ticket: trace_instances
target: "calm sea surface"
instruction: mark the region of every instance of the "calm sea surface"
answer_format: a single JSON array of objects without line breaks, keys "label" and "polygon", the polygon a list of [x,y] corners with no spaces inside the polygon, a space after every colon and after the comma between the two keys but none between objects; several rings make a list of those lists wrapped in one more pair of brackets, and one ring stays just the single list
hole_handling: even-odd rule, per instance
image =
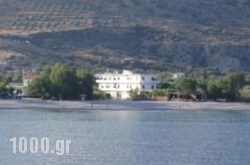
[{"label": "calm sea surface", "polygon": [[[0,165],[24,165],[53,164],[60,165],[64,164],[104,165],[250,165],[250,112],[244,111],[153,111],[81,111],[21,110],[0,110]],[[71,140],[70,153],[60,156],[53,154],[44,154],[40,152],[36,154],[32,154],[28,151],[25,155],[20,153],[12,154],[12,142],[9,141],[13,137],[25,137],[28,139],[32,137],[42,138],[43,137],[48,137],[50,141],[50,148],[55,148],[55,140]]]}]

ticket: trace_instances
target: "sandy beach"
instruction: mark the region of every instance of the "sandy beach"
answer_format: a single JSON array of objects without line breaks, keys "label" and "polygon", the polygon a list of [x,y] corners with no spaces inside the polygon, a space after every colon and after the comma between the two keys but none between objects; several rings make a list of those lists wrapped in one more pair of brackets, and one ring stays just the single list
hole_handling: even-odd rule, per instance
[{"label": "sandy beach", "polygon": [[236,110],[241,111],[246,110],[250,110],[250,104],[246,103],[231,103],[209,102],[169,102],[147,101],[119,101],[115,100],[103,101],[46,101],[40,100],[24,99],[22,100],[0,100],[0,110],[28,110],[45,109],[50,110],[48,109],[55,110]]}]

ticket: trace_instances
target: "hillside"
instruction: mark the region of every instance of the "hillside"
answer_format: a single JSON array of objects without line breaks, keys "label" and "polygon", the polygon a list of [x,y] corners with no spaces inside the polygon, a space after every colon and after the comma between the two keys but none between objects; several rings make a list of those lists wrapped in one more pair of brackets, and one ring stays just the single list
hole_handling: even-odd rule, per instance
[{"label": "hillside", "polygon": [[91,0],[41,0],[0,0],[0,68],[3,70],[17,70],[21,68],[36,70],[47,64],[51,64],[57,62],[62,62],[68,65],[82,67],[94,71],[104,70],[106,68],[153,70],[163,71],[168,70],[180,70],[207,67],[217,67],[224,71],[230,69],[237,70],[250,71],[250,48],[250,1],[246,0],[198,0]]}]

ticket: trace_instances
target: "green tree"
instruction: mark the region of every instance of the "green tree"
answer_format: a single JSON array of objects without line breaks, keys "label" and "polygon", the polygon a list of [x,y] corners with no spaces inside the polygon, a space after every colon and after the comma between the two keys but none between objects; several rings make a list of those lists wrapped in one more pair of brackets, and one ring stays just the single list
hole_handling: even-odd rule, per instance
[{"label": "green tree", "polygon": [[217,100],[215,99],[219,98],[223,97],[222,90],[222,88],[218,85],[217,81],[210,81],[209,83],[208,81],[207,90],[207,95],[208,99]]},{"label": "green tree", "polygon": [[12,82],[21,83],[23,82],[23,78],[22,73],[19,73],[15,75],[12,77]]},{"label": "green tree", "polygon": [[192,93],[196,92],[197,88],[197,82],[194,78],[184,77],[186,78],[181,78],[177,80],[176,85],[177,89],[181,91],[181,92],[188,93]]},{"label": "green tree", "polygon": [[39,97],[48,98],[52,97],[52,96],[50,92],[50,82],[45,79],[41,77],[37,77],[29,84],[28,89],[28,91],[29,95]]},{"label": "green tree", "polygon": [[3,97],[10,96],[13,94],[14,89],[10,87],[8,87],[8,82],[9,84],[8,78],[3,76],[0,76],[0,94],[1,98],[3,95]]},{"label": "green tree", "polygon": [[94,78],[95,77],[91,74],[83,70],[77,70],[76,72],[76,76],[78,79],[80,92],[81,90],[83,95],[84,94],[86,95],[86,99],[92,99],[93,95],[93,84],[95,83]]},{"label": "green tree", "polygon": [[197,92],[198,91],[206,95],[208,94],[208,81],[206,80],[197,80],[197,86],[196,84],[197,88]]},{"label": "green tree", "polygon": [[95,84],[93,87],[93,98],[96,99],[100,100],[101,99],[102,100],[107,99],[111,99],[111,95],[107,93],[106,93],[98,88],[98,85]]},{"label": "green tree", "polygon": [[249,85],[247,86],[246,86],[242,89],[240,91],[240,97],[242,101],[245,101],[250,102],[250,85]]},{"label": "green tree", "polygon": [[0,83],[0,93],[2,94],[6,94],[8,90],[7,91],[7,87],[5,83],[1,82]]},{"label": "green tree", "polygon": [[51,93],[54,97],[58,98],[69,99],[75,99],[78,97],[79,93],[78,79],[77,78],[75,72],[71,69],[62,65],[56,64],[58,65],[53,66],[50,74],[49,77],[51,88]]},{"label": "green tree", "polygon": [[138,99],[139,95],[139,90],[137,89],[133,89],[135,90],[130,90],[129,92],[129,96],[133,99]]},{"label": "green tree", "polygon": [[246,83],[244,74],[233,72],[228,74],[219,81],[219,87],[222,88],[222,91],[228,101],[237,101],[239,99],[240,95],[240,91]]},{"label": "green tree", "polygon": [[203,79],[205,80],[209,79],[208,78],[207,70],[205,68],[203,71]]},{"label": "green tree", "polygon": [[91,74],[83,72],[79,72],[62,65],[58,64],[55,65],[50,67],[48,67],[44,68],[40,75],[35,78],[29,86],[28,89],[30,95],[35,96],[50,98],[65,99],[76,99],[80,98],[80,95],[86,95],[86,98],[90,99],[92,98],[93,88],[92,89],[93,83],[93,77]]}]

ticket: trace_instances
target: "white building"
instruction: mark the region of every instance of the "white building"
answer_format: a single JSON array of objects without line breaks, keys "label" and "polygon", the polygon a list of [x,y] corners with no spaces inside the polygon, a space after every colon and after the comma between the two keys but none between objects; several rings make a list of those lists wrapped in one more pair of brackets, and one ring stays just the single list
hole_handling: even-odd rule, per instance
[{"label": "white building", "polygon": [[96,83],[99,85],[99,89],[105,92],[110,94],[112,98],[119,99],[126,99],[130,98],[129,92],[132,90],[138,90],[138,92],[143,91],[151,91],[157,88],[157,83],[158,83],[156,78],[154,75],[144,74],[135,74],[130,71],[124,69],[122,73],[115,72],[117,73],[111,73],[97,74],[95,75],[96,79]]},{"label": "white building", "polygon": [[32,76],[30,75],[23,75],[23,82],[21,83],[9,83],[8,87],[14,88],[16,90],[13,92],[18,92],[16,91],[21,90],[22,92],[21,96],[26,96],[27,94],[27,89],[28,85],[32,82]]},{"label": "white building", "polygon": [[184,77],[186,75],[183,73],[179,72],[177,73],[173,73],[172,75],[172,79],[178,79]]}]

